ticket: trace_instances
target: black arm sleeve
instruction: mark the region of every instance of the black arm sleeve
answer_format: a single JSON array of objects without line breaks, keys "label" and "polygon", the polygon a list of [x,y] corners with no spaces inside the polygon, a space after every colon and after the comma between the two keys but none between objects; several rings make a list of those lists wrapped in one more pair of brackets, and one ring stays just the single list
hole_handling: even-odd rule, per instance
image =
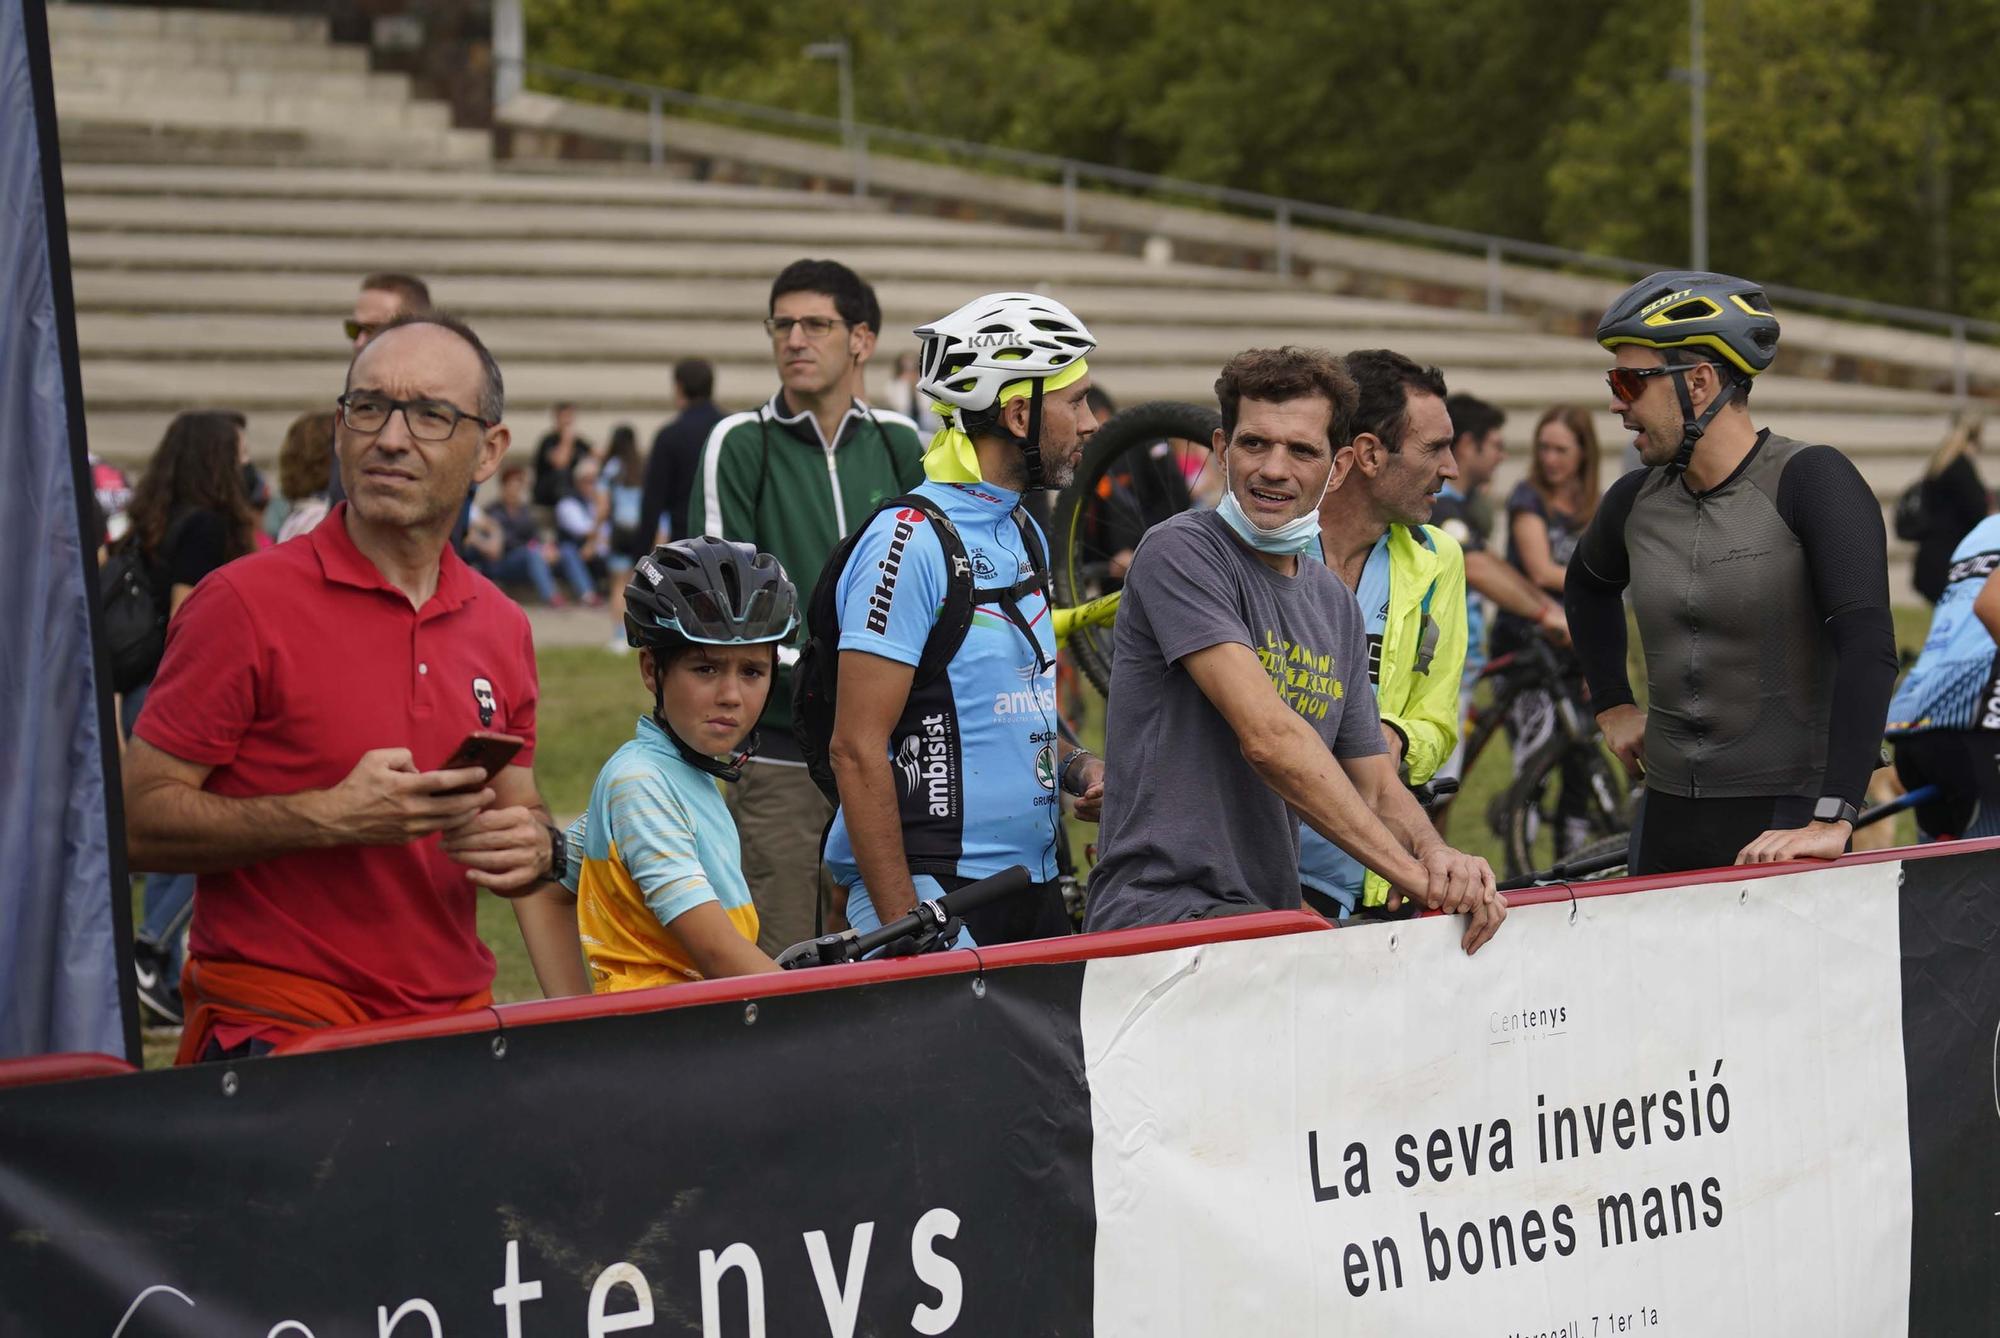
[{"label": "black arm sleeve", "polygon": [[1623,531],[1633,503],[1649,471],[1635,471],[1620,478],[1607,491],[1568,564],[1563,600],[1575,652],[1584,670],[1593,710],[1599,712],[1635,701],[1626,668],[1627,626],[1622,593],[1629,581],[1629,560]]},{"label": "black arm sleeve", "polygon": [[1777,490],[1777,510],[1801,541],[1818,607],[1827,627],[1836,657],[1823,792],[1859,806],[1878,760],[1882,731],[1898,668],[1894,630],[1889,606],[1885,531],[1879,501],[1850,460],[1830,446],[1814,446],[1798,452],[1786,465]]}]

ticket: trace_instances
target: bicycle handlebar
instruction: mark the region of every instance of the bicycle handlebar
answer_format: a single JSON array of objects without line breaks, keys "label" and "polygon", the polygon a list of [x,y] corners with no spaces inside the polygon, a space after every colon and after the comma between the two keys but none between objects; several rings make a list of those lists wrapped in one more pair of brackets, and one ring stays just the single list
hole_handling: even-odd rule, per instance
[{"label": "bicycle handlebar", "polygon": [[919,902],[909,914],[864,934],[852,929],[795,944],[782,951],[776,959],[779,966],[788,970],[858,961],[881,948],[905,939],[921,941],[939,937],[949,923],[1000,899],[1024,892],[1033,882],[1026,866],[1016,865],[986,878],[969,883],[936,899]]}]

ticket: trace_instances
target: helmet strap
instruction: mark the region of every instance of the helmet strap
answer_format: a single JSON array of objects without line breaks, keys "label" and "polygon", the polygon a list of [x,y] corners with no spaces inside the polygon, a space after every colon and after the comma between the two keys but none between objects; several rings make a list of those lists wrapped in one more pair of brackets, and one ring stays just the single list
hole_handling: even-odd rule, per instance
[{"label": "helmet strap", "polygon": [[1683,433],[1679,451],[1666,467],[1671,474],[1682,474],[1690,465],[1695,448],[1711,422],[1737,391],[1738,383],[1734,378],[1721,375],[1718,367],[1720,389],[1711,404],[1697,416],[1685,375],[1671,376],[1683,416]]},{"label": "helmet strap", "polygon": [[1026,465],[1026,491],[1034,491],[1045,487],[1045,477],[1040,442],[1045,378],[1036,378],[1033,383],[1030,394],[1029,417],[1026,436],[1014,438],[1023,453]]}]

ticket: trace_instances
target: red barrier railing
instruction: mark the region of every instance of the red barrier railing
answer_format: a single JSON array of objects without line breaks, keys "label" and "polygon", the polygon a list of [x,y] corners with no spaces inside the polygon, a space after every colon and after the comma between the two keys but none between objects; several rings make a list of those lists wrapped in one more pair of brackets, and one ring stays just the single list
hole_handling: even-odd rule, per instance
[{"label": "red barrier railing", "polygon": [[[406,1040],[491,1032],[509,1028],[776,997],[944,974],[965,974],[1013,966],[1069,962],[1326,930],[1333,927],[1312,912],[1278,912],[1111,932],[898,959],[731,978],[607,995],[535,1001],[477,1009],[463,1013],[366,1024],[311,1032],[279,1045],[276,1055],[292,1055]],[[2000,838],[1985,838],[1857,853],[1832,862],[1806,861],[1544,886],[1506,894],[1512,907],[1763,878],[1796,872],[2000,849]],[[131,1066],[113,1056],[92,1054],[48,1056],[0,1063],[0,1087],[133,1072]]]},{"label": "red barrier railing", "polygon": [[112,1076],[139,1071],[124,1059],[100,1052],[73,1052],[27,1057],[0,1062],[0,1088]]}]

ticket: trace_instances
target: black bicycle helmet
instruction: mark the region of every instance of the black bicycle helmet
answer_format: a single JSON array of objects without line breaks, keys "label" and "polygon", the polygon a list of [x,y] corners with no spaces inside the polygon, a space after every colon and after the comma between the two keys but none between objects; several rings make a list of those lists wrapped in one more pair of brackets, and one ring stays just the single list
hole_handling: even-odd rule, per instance
[{"label": "black bicycle helmet", "polygon": [[1599,324],[1595,338],[1606,349],[1632,344],[1663,351],[1688,348],[1727,369],[1720,392],[1698,416],[1683,375],[1670,377],[1681,407],[1684,431],[1679,451],[1666,467],[1677,473],[1687,468],[1697,443],[1717,414],[1774,360],[1781,328],[1760,285],[1747,280],[1707,271],[1661,271],[1631,286],[1610,305]]},{"label": "black bicycle helmet", "polygon": [[686,643],[725,645],[783,642],[798,625],[798,593],[777,559],[750,546],[707,535],[661,545],[637,562],[627,587],[625,626],[628,645],[645,648],[674,649]]},{"label": "black bicycle helmet", "polygon": [[[799,623],[797,591],[776,558],[747,544],[702,536],[659,546],[638,561],[628,584],[625,623],[628,644],[657,652],[679,650],[691,644],[716,645],[772,644],[787,641]],[[655,722],[691,765],[731,783],[739,778],[742,765],[755,753],[759,739],[753,730],[740,752],[726,762],[693,749],[672,728],[663,705],[665,673],[655,675]]]},{"label": "black bicycle helmet", "polygon": [[1656,349],[1693,348],[1710,350],[1747,378],[1753,378],[1772,364],[1781,330],[1761,286],[1750,281],[1707,271],[1665,271],[1653,274],[1630,287],[1611,304],[1598,325],[1596,340],[1608,350],[1627,343]]}]

